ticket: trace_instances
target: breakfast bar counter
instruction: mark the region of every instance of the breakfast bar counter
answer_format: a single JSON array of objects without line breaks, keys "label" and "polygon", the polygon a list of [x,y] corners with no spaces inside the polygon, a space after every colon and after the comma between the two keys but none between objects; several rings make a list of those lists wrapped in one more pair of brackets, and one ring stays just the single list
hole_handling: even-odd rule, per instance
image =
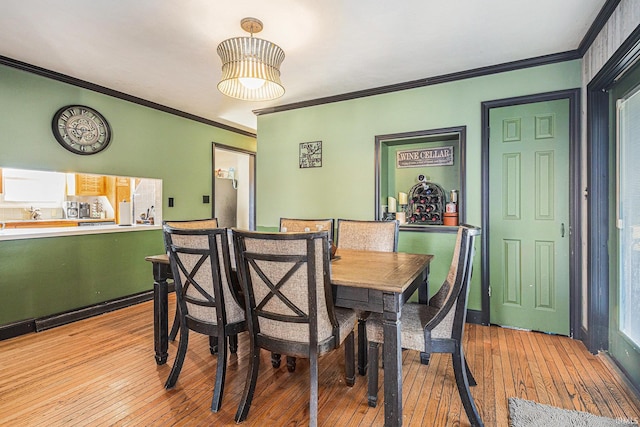
[{"label": "breakfast bar counter", "polygon": [[[110,224],[108,225],[76,226],[42,227],[24,228],[6,228],[0,231],[0,241],[41,238],[95,234],[116,233],[155,230],[161,230],[162,225],[142,225],[138,224],[129,226],[125,226]],[[75,222],[83,222],[86,220],[79,220]]]}]

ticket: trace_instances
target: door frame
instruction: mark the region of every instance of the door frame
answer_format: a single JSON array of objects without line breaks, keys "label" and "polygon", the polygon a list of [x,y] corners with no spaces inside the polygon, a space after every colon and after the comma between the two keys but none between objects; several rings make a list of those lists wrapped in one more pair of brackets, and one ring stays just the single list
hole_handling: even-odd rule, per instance
[{"label": "door frame", "polygon": [[256,154],[255,152],[228,145],[212,142],[211,189],[212,193],[211,216],[215,218],[215,177],[213,172],[215,167],[215,148],[242,154],[250,155],[249,164],[249,230],[256,230],[256,206],[255,202],[256,198]]},{"label": "door frame", "polygon": [[482,134],[481,160],[482,170],[481,174],[482,208],[481,212],[483,235],[481,241],[481,288],[482,324],[490,325],[490,299],[489,295],[490,271],[489,262],[490,258],[489,247],[490,234],[489,223],[489,139],[490,135],[489,122],[490,109],[496,108],[565,99],[569,100],[569,239],[569,278],[569,326],[570,336],[574,336],[575,328],[579,323],[581,311],[581,290],[580,286],[582,274],[581,267],[582,252],[581,245],[581,223],[580,161],[581,157],[580,134],[580,88],[482,102],[481,106]]},{"label": "door frame", "polygon": [[588,221],[587,226],[588,256],[587,299],[587,329],[581,331],[581,337],[589,351],[595,354],[600,350],[607,350],[609,338],[609,258],[608,249],[609,227],[609,181],[610,177],[609,158],[610,137],[609,132],[609,88],[614,85],[620,76],[640,59],[640,27],[637,27],[622,44],[587,85],[587,148],[586,152],[587,168],[587,187],[588,191],[587,206]]}]

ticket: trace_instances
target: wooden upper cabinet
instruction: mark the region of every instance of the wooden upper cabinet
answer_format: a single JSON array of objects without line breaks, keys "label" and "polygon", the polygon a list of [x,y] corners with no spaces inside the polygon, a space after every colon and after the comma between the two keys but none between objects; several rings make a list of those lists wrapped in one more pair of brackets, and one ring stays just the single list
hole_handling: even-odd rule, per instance
[{"label": "wooden upper cabinet", "polygon": [[123,186],[125,187],[129,187],[131,178],[127,177],[116,177],[116,186],[122,187]]},{"label": "wooden upper cabinet", "polygon": [[76,190],[75,194],[78,196],[98,196],[105,195],[106,193],[105,177],[100,175],[80,174],[76,174]]}]

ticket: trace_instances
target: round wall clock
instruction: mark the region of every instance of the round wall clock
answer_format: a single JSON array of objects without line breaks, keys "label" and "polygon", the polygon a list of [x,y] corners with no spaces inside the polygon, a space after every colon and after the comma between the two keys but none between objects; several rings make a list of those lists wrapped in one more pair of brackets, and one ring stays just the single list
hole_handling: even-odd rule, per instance
[{"label": "round wall clock", "polygon": [[57,141],[66,149],[76,154],[84,155],[95,154],[105,149],[108,145],[111,139],[111,130],[109,125],[105,118],[95,110],[86,106],[74,105],[63,107],[56,112],[53,118],[52,125],[52,131]]}]

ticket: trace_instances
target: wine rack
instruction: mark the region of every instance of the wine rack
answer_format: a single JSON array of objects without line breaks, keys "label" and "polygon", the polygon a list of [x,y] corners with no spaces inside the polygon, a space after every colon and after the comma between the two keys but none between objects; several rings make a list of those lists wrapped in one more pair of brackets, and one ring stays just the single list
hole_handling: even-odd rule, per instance
[{"label": "wine rack", "polygon": [[420,182],[412,187],[409,193],[409,202],[407,216],[407,222],[411,224],[430,225],[442,225],[446,201],[444,191],[438,184],[430,182]]}]

